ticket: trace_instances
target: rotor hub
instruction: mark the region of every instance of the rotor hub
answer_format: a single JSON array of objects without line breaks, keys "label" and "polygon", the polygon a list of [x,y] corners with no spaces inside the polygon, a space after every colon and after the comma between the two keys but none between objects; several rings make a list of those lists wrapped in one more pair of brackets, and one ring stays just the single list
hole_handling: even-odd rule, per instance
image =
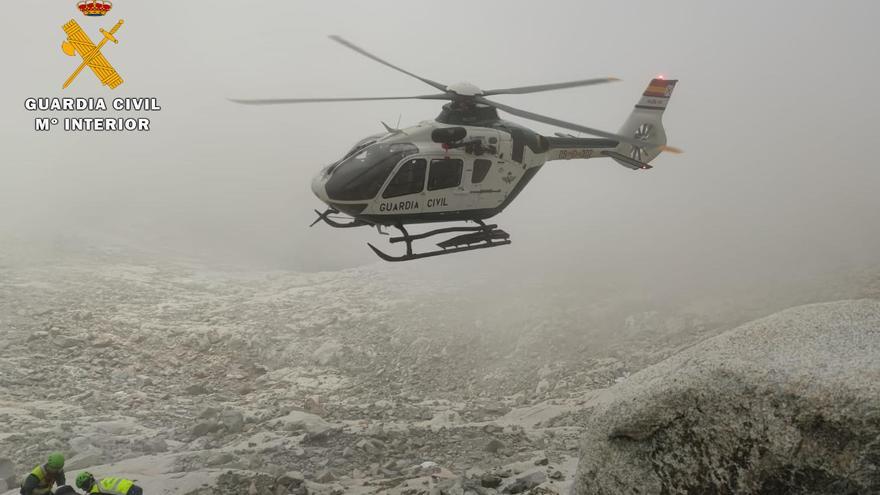
[{"label": "rotor hub", "polygon": [[457,95],[462,96],[475,96],[482,95],[483,91],[479,88],[473,84],[468,82],[459,82],[454,84],[453,84],[446,87],[446,91],[451,92]]},{"label": "rotor hub", "polygon": [[437,122],[449,125],[481,125],[490,126],[500,120],[497,111],[494,107],[480,104],[472,105],[451,102],[443,105],[441,113],[435,119]]}]

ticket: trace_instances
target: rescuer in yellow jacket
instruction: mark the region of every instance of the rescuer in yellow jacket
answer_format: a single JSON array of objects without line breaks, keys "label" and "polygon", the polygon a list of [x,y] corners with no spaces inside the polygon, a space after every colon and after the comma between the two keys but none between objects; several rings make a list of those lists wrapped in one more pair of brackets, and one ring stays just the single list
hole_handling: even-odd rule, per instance
[{"label": "rescuer in yellow jacket", "polygon": [[64,464],[64,456],[58,452],[54,452],[49,455],[46,463],[35,467],[23,481],[20,491],[20,495],[46,495],[51,494],[53,485],[61,486],[66,484],[65,474],[63,470]]},{"label": "rescuer in yellow jacket", "polygon": [[96,480],[92,474],[88,472],[81,472],[76,479],[76,486],[81,489],[86,491],[87,494],[116,495],[143,495],[143,490],[132,481],[127,479],[115,477],[107,477]]}]

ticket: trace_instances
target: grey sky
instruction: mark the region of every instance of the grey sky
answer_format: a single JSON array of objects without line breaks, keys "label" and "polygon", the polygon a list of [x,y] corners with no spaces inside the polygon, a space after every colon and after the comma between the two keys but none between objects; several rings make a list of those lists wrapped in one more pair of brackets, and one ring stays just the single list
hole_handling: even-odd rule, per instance
[{"label": "grey sky", "polygon": [[[660,156],[649,173],[634,173],[606,159],[549,163],[512,206],[493,219],[512,234],[513,246],[419,263],[451,269],[464,276],[475,266],[490,265],[501,273],[552,259],[548,271],[561,273],[641,273],[668,279],[730,280],[807,272],[876,261],[880,246],[880,170],[876,163],[878,3],[866,1],[834,2],[299,2],[117,1],[108,19],[83,19],[72,0],[37,0],[0,17],[0,34],[7,49],[0,84],[0,235],[53,237],[73,234],[102,241],[107,239],[192,256],[295,269],[326,269],[375,262],[364,242],[377,239],[375,232],[306,228],[320,204],[307,187],[312,176],[361,137],[381,130],[379,120],[407,125],[436,116],[440,105],[423,101],[248,107],[228,103],[227,97],[368,96],[422,94],[431,88],[368,60],[326,39],[337,33],[418,74],[447,83],[466,80],[486,89],[611,75],[623,78],[623,83],[530,95],[498,97],[499,102],[616,132],[647,82],[659,73],[681,80],[663,120],[671,143],[687,153]],[[33,96],[156,96],[162,105],[149,134],[33,132],[34,113],[23,110],[24,99]],[[118,43],[103,50],[127,82],[111,93],[86,72],[65,92],[60,85],[78,63],[61,52],[61,24],[75,17],[92,37],[123,17]],[[526,123],[548,134],[558,129]]]}]

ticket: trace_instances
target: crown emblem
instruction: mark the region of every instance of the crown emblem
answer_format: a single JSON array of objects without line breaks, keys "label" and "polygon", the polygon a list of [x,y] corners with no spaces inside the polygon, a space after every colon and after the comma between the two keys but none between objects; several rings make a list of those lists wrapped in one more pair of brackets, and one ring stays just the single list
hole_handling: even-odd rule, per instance
[{"label": "crown emblem", "polygon": [[85,16],[105,16],[112,8],[112,3],[108,0],[82,0],[77,3],[78,8]]}]

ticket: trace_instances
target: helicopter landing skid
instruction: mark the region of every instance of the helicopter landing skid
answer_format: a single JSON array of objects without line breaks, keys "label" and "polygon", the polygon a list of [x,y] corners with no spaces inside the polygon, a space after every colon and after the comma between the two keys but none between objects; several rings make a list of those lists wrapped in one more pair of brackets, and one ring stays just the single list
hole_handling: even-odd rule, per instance
[{"label": "helicopter landing skid", "polygon": [[[410,235],[404,226],[399,224],[394,226],[404,234],[398,237],[389,238],[389,243],[406,242],[406,255],[394,256],[385,253],[368,242],[368,246],[382,259],[391,262],[405,261],[450,254],[466,251],[500,246],[510,244],[509,234],[499,228],[494,224],[487,225],[477,219],[478,227],[454,227],[438,229],[419,234]],[[465,232],[436,244],[442,249],[421,253],[414,253],[412,246],[413,241],[453,232]]]},{"label": "helicopter landing skid", "polygon": [[371,225],[370,223],[359,219],[353,219],[348,222],[339,222],[330,217],[330,215],[334,215],[340,213],[339,211],[333,208],[328,208],[323,213],[316,210],[314,210],[319,217],[311,223],[309,227],[313,226],[319,222],[322,221],[335,228],[347,228]]}]

